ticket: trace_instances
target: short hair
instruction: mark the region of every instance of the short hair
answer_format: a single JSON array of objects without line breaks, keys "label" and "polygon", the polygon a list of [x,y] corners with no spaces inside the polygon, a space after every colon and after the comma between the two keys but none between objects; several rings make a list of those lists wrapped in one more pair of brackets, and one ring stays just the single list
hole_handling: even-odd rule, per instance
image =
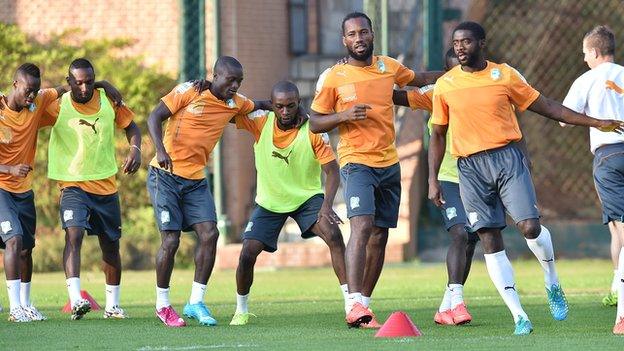
[{"label": "short hair", "polygon": [[69,70],[70,71],[74,69],[88,69],[88,68],[92,69],[95,74],[95,70],[93,66],[90,61],[85,58],[77,58],[70,63]]},{"label": "short hair", "polygon": [[360,12],[351,12],[344,17],[342,21],[342,27],[341,25],[343,36],[345,33],[345,24],[348,20],[356,18],[365,18],[371,30],[372,30],[372,22],[370,18],[365,14]]},{"label": "short hair", "polygon": [[583,41],[584,40],[589,48],[593,48],[597,50],[601,56],[613,56],[615,52],[615,37],[613,32],[608,26],[604,25],[599,25],[594,28],[585,34]]},{"label": "short hair", "polygon": [[14,80],[17,80],[18,76],[23,75],[28,75],[35,78],[40,79],[41,76],[39,67],[32,63],[25,63],[21,65],[20,65],[16,71],[14,76]]},{"label": "short hair", "polygon": [[272,94],[279,93],[277,92],[284,93],[288,93],[293,92],[299,95],[299,91],[298,88],[293,82],[284,80],[285,81],[280,81],[275,84],[272,89]]},{"label": "short hair", "polygon": [[467,22],[463,22],[456,26],[454,30],[453,31],[453,35],[456,31],[463,30],[467,30],[471,32],[477,40],[481,40],[486,38],[486,33],[483,27],[478,23],[470,21],[465,21]]},{"label": "short hair", "polygon": [[229,56],[220,56],[215,63],[213,68],[213,72],[215,73],[220,70],[224,69],[228,70],[234,68],[234,69],[238,69],[243,70],[243,66],[242,65],[236,58]]}]

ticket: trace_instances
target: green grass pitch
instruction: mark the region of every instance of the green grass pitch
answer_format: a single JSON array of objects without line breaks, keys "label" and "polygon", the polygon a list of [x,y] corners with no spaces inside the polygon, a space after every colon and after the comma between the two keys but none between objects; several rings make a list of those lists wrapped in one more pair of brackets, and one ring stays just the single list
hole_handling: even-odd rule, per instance
[{"label": "green grass pitch", "polygon": [[[536,261],[513,261],[521,299],[535,327],[534,334],[524,337],[513,336],[513,323],[510,315],[490,281],[482,262],[475,262],[465,290],[465,297],[473,318],[472,324],[458,327],[442,327],[434,325],[432,318],[440,300],[446,278],[445,267],[441,264],[424,264],[414,263],[386,266],[376,290],[372,305],[379,318],[384,320],[395,310],[405,310],[423,333],[423,337],[398,339],[374,338],[374,331],[349,329],[345,326],[342,297],[331,269],[289,269],[257,272],[250,300],[250,311],[257,315],[248,326],[232,327],[228,325],[235,308],[234,271],[216,271],[210,280],[206,300],[219,322],[217,327],[201,327],[194,321],[187,321],[189,326],[178,329],[165,328],[155,317],[153,304],[155,297],[155,272],[125,272],[122,279],[122,304],[131,318],[126,320],[103,320],[100,311],[93,311],[80,321],[70,321],[68,315],[60,313],[60,309],[67,299],[63,273],[35,274],[33,281],[33,301],[49,317],[49,321],[20,324],[6,322],[7,312],[0,313],[0,350],[7,350],[336,350],[623,350],[624,338],[612,335],[611,330],[615,317],[615,308],[602,307],[600,300],[610,285],[612,268],[609,262],[592,260],[574,261],[560,260],[558,268],[570,305],[568,321],[556,322],[550,316],[546,303],[541,269]],[[179,314],[190,291],[192,271],[175,270],[172,282],[172,301]],[[104,304],[103,273],[86,271],[82,276],[83,288],[89,291],[99,303]],[[6,294],[1,294],[2,305],[7,308]]]}]

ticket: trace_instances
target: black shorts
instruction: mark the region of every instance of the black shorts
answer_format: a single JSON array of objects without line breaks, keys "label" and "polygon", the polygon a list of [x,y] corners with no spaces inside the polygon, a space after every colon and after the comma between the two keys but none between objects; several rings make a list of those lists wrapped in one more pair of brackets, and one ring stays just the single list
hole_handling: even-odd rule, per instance
[{"label": "black shorts", "polygon": [[0,189],[0,237],[2,240],[0,243],[0,248],[5,248],[5,242],[15,236],[22,236],[22,249],[32,249],[35,245],[36,217],[36,213],[34,201],[34,194],[32,190],[22,193],[14,193]]},{"label": "black shorts", "polygon": [[366,215],[374,215],[375,226],[383,228],[396,228],[398,220],[400,199],[401,195],[401,173],[399,163],[386,167],[376,168],[356,163],[348,163],[340,169],[344,192],[344,196],[347,206],[347,217],[351,218],[355,216]]},{"label": "black shorts", "polygon": [[316,235],[310,231],[318,219],[318,215],[325,197],[321,194],[317,194],[310,198],[294,211],[287,213],[278,213],[272,212],[257,205],[253,212],[245,230],[242,235],[243,240],[248,239],[258,240],[264,244],[264,250],[270,252],[276,252],[278,237],[283,226],[288,217],[294,218],[301,231],[301,236],[305,239],[310,238]]},{"label": "black shorts", "polygon": [[118,193],[107,195],[99,195],[86,192],[78,187],[68,187],[62,189],[60,203],[60,216],[63,230],[69,227],[78,227],[86,229],[88,235],[106,235],[110,241],[117,241],[121,236],[121,214]]},{"label": "black shorts", "polygon": [[602,218],[604,224],[614,221],[624,222],[624,143],[618,143],[616,144],[604,145],[595,150],[595,155],[593,165],[593,174],[595,185],[602,207]]}]

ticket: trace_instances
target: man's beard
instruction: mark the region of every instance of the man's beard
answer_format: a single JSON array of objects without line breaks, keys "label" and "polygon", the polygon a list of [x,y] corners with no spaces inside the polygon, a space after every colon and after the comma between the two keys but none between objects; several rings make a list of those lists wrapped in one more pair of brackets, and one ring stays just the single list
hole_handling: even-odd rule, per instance
[{"label": "man's beard", "polygon": [[359,55],[351,50],[351,49],[347,47],[348,52],[350,57],[358,61],[366,61],[373,55],[374,46],[372,42],[371,43],[368,47],[368,48],[363,54]]}]

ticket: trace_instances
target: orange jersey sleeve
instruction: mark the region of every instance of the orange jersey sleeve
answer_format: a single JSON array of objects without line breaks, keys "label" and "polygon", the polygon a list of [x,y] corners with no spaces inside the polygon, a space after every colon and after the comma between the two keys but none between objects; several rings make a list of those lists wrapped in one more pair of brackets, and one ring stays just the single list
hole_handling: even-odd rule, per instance
[{"label": "orange jersey sleeve", "polygon": [[120,129],[124,129],[130,125],[133,120],[135,115],[133,111],[125,105],[119,106],[115,106],[113,101],[108,100],[114,108],[115,114],[115,123],[116,127]]},{"label": "orange jersey sleeve", "polygon": [[517,70],[512,67],[507,65],[509,68],[510,73],[509,86],[509,93],[512,103],[516,106],[519,111],[524,111],[529,106],[539,97],[540,93],[529,84],[528,84],[526,80]]},{"label": "orange jersey sleeve", "polygon": [[252,134],[256,142],[259,140],[261,132],[267,119],[267,111],[261,111],[259,110],[245,115],[239,114],[235,117],[235,121],[237,129],[242,129],[246,130]]},{"label": "orange jersey sleeve", "polygon": [[409,107],[414,110],[418,109],[425,110],[431,112],[432,110],[433,89],[433,85],[430,85],[417,89],[407,91],[407,96]]},{"label": "orange jersey sleeve", "polygon": [[415,77],[415,72],[412,70],[406,67],[398,61],[392,58],[384,57],[384,61],[388,61],[392,62],[395,67],[395,83],[401,87],[403,87],[412,81]]},{"label": "orange jersey sleeve", "polygon": [[448,105],[444,99],[442,94],[438,93],[437,91],[439,88],[438,84],[436,84],[433,91],[432,112],[432,124],[443,125],[449,125],[449,109]]},{"label": "orange jersey sleeve", "polygon": [[336,159],[332,149],[329,143],[329,138],[326,133],[316,134],[309,132],[310,140],[314,153],[317,159],[322,166]]},{"label": "orange jersey sleeve", "polygon": [[329,68],[320,75],[316,85],[315,96],[311,106],[311,109],[316,112],[323,114],[330,114],[334,112],[337,98],[336,94],[336,90],[331,81],[331,72],[332,68]]},{"label": "orange jersey sleeve", "polygon": [[176,86],[173,90],[163,97],[162,96],[161,100],[168,108],[172,115],[190,104],[192,100],[200,94],[194,90],[191,82],[186,82]]}]

